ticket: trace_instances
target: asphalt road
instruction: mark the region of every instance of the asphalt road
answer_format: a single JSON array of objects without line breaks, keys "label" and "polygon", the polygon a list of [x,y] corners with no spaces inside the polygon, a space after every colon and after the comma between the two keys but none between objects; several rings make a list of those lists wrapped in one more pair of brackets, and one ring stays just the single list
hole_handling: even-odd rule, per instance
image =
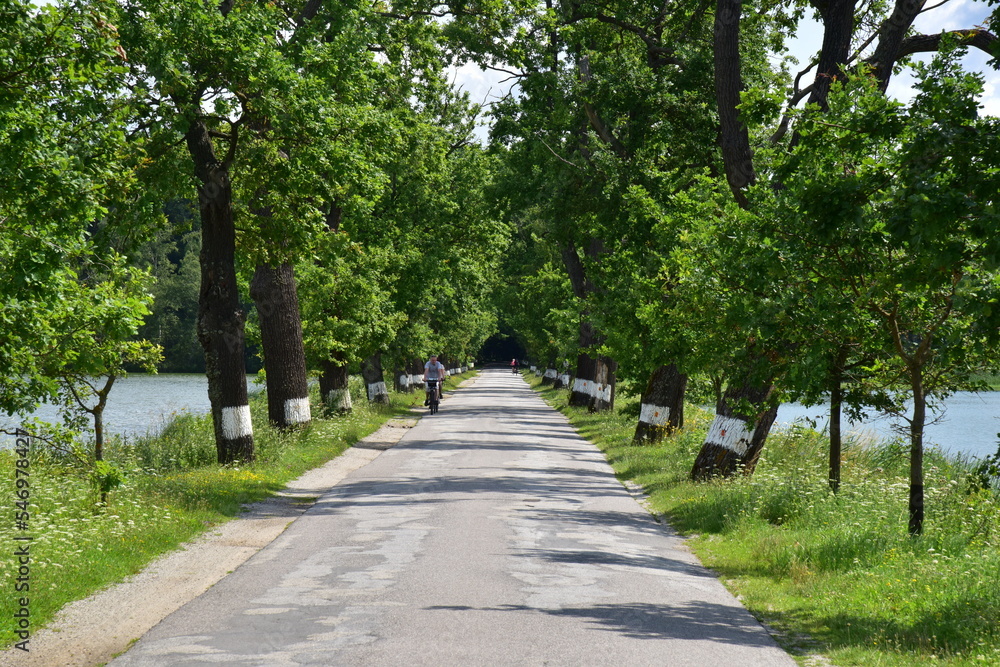
[{"label": "asphalt road", "polygon": [[600,453],[572,430],[562,416],[545,405],[518,376],[499,370],[484,370],[472,384],[445,398],[437,415],[425,417],[394,446],[337,484],[280,536],[220,582],[151,629],[129,651],[110,663],[116,667],[156,665],[407,665],[526,665],[791,666],[796,664],[665,526],[656,522],[616,479]]}]

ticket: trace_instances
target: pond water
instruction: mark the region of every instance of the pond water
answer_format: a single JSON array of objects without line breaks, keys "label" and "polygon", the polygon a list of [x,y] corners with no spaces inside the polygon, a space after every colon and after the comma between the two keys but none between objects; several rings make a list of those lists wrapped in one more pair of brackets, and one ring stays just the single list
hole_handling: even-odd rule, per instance
[{"label": "pond water", "polygon": [[[105,414],[105,426],[109,433],[133,435],[156,434],[176,413],[185,412],[204,414],[210,410],[206,376],[198,374],[163,374],[153,375],[135,374],[117,381],[111,392]],[[1000,423],[1000,392],[959,392],[947,399],[936,423],[928,424],[925,434],[925,444],[935,444],[950,452],[982,457],[996,453]],[[798,419],[812,419],[819,430],[826,429],[828,422],[828,405],[808,407],[793,403],[780,406],[775,426],[787,425]],[[900,437],[901,432],[888,417],[876,417],[857,424],[844,424],[845,432],[861,437],[878,438]],[[56,410],[50,406],[42,406],[36,414],[40,418],[52,421],[58,421]],[[256,376],[248,377],[248,391],[259,391],[262,387],[255,383]],[[17,423],[0,415],[0,422],[8,427]]]},{"label": "pond water", "polygon": [[[997,450],[1000,427],[1000,392],[958,392],[944,401],[943,405],[934,413],[935,421],[926,425],[924,437],[925,445],[937,444],[946,452],[982,457],[994,454]],[[861,423],[848,424],[845,419],[843,430],[856,436],[880,439],[899,437],[908,438],[908,426],[903,420],[894,420],[884,416],[869,418]],[[826,429],[829,422],[828,405],[806,407],[795,403],[782,405],[779,409],[775,425],[788,424],[798,419],[812,419],[820,430]]]},{"label": "pond water", "polygon": [[[155,435],[178,413],[206,414],[211,408],[208,393],[206,376],[201,374],[134,374],[117,380],[110,392],[104,416],[105,430],[110,433],[122,435]],[[34,414],[45,421],[59,422],[57,409],[50,405],[43,405]],[[253,393],[262,389],[255,383],[256,375],[248,375],[248,391]],[[16,420],[0,415],[0,421],[6,425],[16,425]]]}]

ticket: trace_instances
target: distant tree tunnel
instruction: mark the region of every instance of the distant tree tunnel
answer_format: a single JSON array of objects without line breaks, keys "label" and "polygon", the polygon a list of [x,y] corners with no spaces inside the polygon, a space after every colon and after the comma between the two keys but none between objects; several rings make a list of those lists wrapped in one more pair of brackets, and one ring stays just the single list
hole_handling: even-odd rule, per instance
[{"label": "distant tree tunnel", "polygon": [[508,362],[515,357],[520,362],[527,356],[524,348],[511,332],[502,332],[492,336],[484,342],[477,356],[479,362]]}]

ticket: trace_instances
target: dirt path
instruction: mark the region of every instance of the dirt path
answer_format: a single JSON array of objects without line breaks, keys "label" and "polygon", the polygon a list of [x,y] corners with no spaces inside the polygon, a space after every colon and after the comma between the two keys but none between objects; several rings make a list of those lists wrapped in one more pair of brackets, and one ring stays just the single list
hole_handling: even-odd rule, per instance
[{"label": "dirt path", "polygon": [[393,446],[416,421],[394,419],[335,459],[293,481],[277,496],[249,507],[241,516],[214,529],[175,551],[160,557],[139,574],[83,600],[67,605],[49,625],[31,636],[29,653],[15,649],[0,652],[0,665],[52,667],[84,667],[106,663],[168,615],[204,592],[277,537],[320,496],[347,475],[375,459],[381,452]]}]

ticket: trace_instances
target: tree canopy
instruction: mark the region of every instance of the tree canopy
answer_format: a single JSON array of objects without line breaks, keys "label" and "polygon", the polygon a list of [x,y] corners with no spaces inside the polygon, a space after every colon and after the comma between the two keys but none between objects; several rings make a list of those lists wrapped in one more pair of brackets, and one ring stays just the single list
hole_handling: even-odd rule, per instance
[{"label": "tree canopy", "polygon": [[[733,0],[640,6],[622,2],[340,4],[181,0],[60,1],[42,6],[7,0],[0,5],[0,292],[0,408],[27,413],[41,400],[58,400],[68,378],[119,373],[150,364],[162,344],[168,368],[201,363],[209,377],[220,462],[254,457],[245,382],[245,328],[267,362],[271,314],[282,311],[311,373],[357,364],[379,354],[400,370],[432,352],[465,362],[499,329],[512,332],[538,365],[567,367],[600,390],[588,399],[591,409],[611,409],[619,376],[628,392],[672,381],[682,396],[688,374],[708,379],[717,392],[717,414],[693,476],[751,472],[780,400],[834,397],[835,408],[897,410],[906,396],[918,403],[970,385],[973,371],[993,368],[997,350],[997,120],[980,112],[985,75],[963,71],[958,58],[968,48],[997,54],[997,39],[982,26],[921,36],[913,28],[920,5],[843,2],[779,3],[753,9]],[[486,109],[456,87],[452,69],[467,62],[495,69],[509,78],[506,93]],[[824,34],[815,58],[794,74],[787,43],[810,12]],[[915,97],[903,104],[885,97],[888,81],[904,67],[916,75]],[[919,487],[922,414],[912,413],[913,488]],[[304,397],[289,395],[273,414],[298,414]],[[485,113],[492,123],[488,142],[475,135]],[[262,291],[264,271],[286,290]],[[831,436],[831,485],[836,486],[836,442]]]}]

